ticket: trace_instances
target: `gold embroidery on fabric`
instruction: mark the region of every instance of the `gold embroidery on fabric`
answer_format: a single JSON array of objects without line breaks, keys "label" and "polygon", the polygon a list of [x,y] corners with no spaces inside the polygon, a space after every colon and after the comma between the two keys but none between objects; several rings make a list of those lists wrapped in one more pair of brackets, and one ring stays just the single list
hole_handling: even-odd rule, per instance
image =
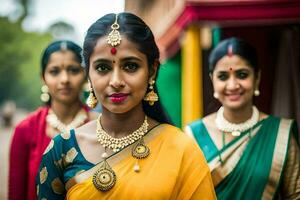
[{"label": "gold embroidery on fabric", "polygon": [[44,155],[47,153],[53,148],[54,144],[54,140],[51,140],[49,144],[45,150],[43,154]]},{"label": "gold embroidery on fabric", "polygon": [[77,150],[73,147],[74,148],[72,148],[68,151],[66,156],[65,159],[66,163],[68,163],[68,164],[73,162],[74,159],[78,154]]},{"label": "gold embroidery on fabric", "polygon": [[43,184],[47,179],[48,175],[47,168],[45,167],[44,166],[40,172],[40,183]]},{"label": "gold embroidery on fabric", "polygon": [[73,162],[75,158],[78,154],[77,150],[74,147],[72,148],[68,151],[66,155],[64,154],[61,155],[61,159],[56,161],[54,161],[55,166],[59,169],[62,170],[64,170],[67,166]]},{"label": "gold embroidery on fabric", "polygon": [[[60,160],[56,161],[54,161],[55,166],[60,170],[64,170],[64,168],[63,163],[61,158]],[[62,156],[64,156],[63,154]]]},{"label": "gold embroidery on fabric", "polygon": [[61,181],[59,178],[56,178],[52,181],[51,185],[53,192],[57,194],[63,194],[65,192],[63,183]]},{"label": "gold embroidery on fabric", "polygon": [[66,140],[70,139],[71,133],[70,135],[70,131],[67,131],[63,133],[62,132],[61,137]]}]

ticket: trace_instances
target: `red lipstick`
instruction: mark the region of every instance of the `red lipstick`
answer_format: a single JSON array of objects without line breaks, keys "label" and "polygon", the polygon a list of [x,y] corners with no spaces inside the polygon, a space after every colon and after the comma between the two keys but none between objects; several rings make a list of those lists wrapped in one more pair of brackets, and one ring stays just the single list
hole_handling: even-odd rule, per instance
[{"label": "red lipstick", "polygon": [[128,94],[124,93],[115,93],[110,95],[109,96],[110,100],[114,103],[120,103],[126,100],[128,96]]}]

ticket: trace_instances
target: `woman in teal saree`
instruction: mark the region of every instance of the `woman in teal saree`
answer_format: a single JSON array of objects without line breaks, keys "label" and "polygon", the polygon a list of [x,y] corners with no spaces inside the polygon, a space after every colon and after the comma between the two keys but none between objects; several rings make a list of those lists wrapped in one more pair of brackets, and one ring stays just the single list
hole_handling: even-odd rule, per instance
[{"label": "woman in teal saree", "polygon": [[240,39],[234,38],[230,38],[220,43],[212,52],[210,59],[211,78],[213,83],[214,91],[214,97],[219,100],[222,106],[218,111],[202,119],[189,124],[186,128],[187,134],[194,138],[202,150],[208,162],[212,176],[218,199],[300,199],[300,154],[296,123],[292,120],[280,118],[260,112],[253,104],[252,97],[260,95],[258,89],[260,78],[260,74],[257,64],[256,51],[251,45]]}]

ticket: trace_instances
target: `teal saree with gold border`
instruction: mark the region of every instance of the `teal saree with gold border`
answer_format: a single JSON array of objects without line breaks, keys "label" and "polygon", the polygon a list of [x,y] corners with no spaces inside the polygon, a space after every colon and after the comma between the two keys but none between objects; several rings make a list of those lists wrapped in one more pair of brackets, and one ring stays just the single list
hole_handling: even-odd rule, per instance
[{"label": "teal saree with gold border", "polygon": [[202,120],[194,122],[188,126],[191,130],[194,138],[202,150],[209,164],[218,199],[250,199],[273,199],[276,195],[281,180],[287,157],[287,153],[290,139],[292,133],[297,133],[294,121],[270,116],[258,122],[254,127],[246,131],[229,143],[225,145],[222,149],[218,149],[211,138]]}]

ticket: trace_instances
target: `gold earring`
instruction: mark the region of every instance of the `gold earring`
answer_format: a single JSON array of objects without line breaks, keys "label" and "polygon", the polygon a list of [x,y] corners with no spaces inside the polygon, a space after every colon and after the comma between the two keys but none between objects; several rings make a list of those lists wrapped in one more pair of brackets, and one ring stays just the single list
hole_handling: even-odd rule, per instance
[{"label": "gold earring", "polygon": [[260,95],[260,93],[259,89],[255,89],[254,93],[254,97],[255,95],[256,97]]},{"label": "gold earring", "polygon": [[145,101],[148,101],[150,106],[153,106],[156,101],[158,101],[158,97],[157,93],[154,92],[154,87],[153,87],[155,82],[154,80],[150,80],[149,83],[149,88],[150,92],[148,92],[144,98]]},{"label": "gold earring", "polygon": [[41,88],[42,95],[41,93],[40,97],[41,101],[45,103],[47,103],[50,99],[49,89],[47,85],[43,85]]},{"label": "gold earring", "polygon": [[91,108],[95,108],[98,102],[97,98],[95,97],[93,89],[90,83],[89,85],[89,95],[86,101],[86,104]]}]

